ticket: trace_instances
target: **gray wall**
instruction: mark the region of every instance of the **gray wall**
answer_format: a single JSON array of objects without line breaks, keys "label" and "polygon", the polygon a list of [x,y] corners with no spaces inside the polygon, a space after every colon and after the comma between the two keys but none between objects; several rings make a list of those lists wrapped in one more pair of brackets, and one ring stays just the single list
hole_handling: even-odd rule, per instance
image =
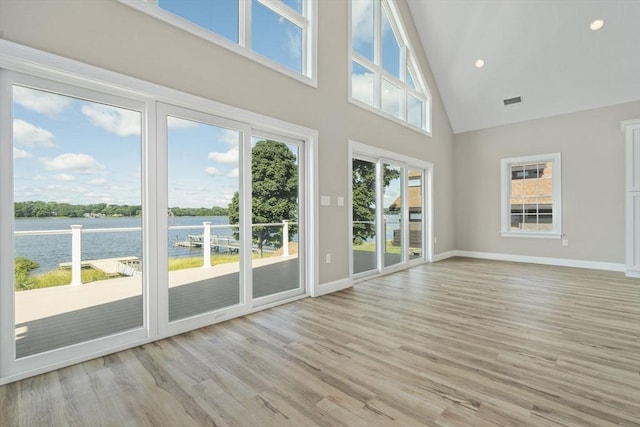
[{"label": "gray wall", "polygon": [[[624,263],[625,236],[624,163],[624,135],[620,128],[620,121],[640,117],[640,101],[460,134],[455,136],[455,163],[456,249],[460,250],[617,263]],[[563,230],[569,245],[563,248],[561,240],[500,237],[500,158],[562,152],[562,182]]]},{"label": "gray wall", "polygon": [[[0,5],[0,37],[18,43],[227,104],[319,130],[319,193],[332,196],[347,196],[349,181],[346,143],[350,139],[434,163],[434,190],[435,234],[438,238],[435,254],[454,250],[454,213],[453,134],[405,2],[401,0],[399,5],[433,96],[433,138],[426,136],[348,103],[347,99],[348,51],[347,1],[319,0],[318,76],[319,88],[315,89],[112,0],[78,1],[74,0],[27,1],[21,0],[1,0]],[[320,208],[320,284],[348,277],[348,213],[346,207],[334,206]],[[324,264],[324,255],[329,251],[332,255],[332,264]]]}]

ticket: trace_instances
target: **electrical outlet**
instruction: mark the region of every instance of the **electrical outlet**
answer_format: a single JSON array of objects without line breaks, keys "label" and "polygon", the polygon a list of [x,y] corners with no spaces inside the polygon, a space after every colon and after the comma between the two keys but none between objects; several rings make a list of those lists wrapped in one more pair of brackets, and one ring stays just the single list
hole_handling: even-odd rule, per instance
[{"label": "electrical outlet", "polygon": [[329,253],[327,253],[325,259],[326,257],[326,262],[327,264],[331,263],[331,254]]},{"label": "electrical outlet", "polygon": [[568,239],[562,239],[562,245],[566,247],[567,247],[569,243],[568,244]]}]

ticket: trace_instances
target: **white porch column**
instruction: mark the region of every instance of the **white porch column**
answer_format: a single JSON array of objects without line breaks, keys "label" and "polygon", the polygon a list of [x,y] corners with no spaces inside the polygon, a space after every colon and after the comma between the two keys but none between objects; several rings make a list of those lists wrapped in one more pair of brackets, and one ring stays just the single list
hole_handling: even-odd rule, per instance
[{"label": "white porch column", "polygon": [[287,220],[283,220],[283,256],[289,256],[289,249],[288,245],[289,241],[289,221]]},{"label": "white porch column", "polygon": [[81,233],[82,225],[71,225],[72,233],[72,258],[71,263],[72,277],[71,286],[77,286],[82,285],[81,272]]},{"label": "white porch column", "polygon": [[210,242],[211,238],[211,222],[203,222],[204,227],[203,242],[203,268],[207,268],[211,267],[211,246]]}]

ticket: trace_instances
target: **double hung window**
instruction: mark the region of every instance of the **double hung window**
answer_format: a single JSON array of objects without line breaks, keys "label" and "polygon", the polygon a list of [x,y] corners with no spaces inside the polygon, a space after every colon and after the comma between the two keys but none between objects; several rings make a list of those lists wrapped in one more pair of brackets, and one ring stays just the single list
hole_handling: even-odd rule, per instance
[{"label": "double hung window", "polygon": [[502,199],[502,236],[561,238],[562,233],[561,224],[561,157],[560,153],[514,158],[501,159]]}]

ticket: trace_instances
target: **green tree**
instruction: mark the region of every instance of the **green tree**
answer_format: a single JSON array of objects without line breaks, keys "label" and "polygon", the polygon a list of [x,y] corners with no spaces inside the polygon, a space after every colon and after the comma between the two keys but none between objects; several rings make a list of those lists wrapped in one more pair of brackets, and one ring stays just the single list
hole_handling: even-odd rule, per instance
[{"label": "green tree", "polygon": [[[376,231],[375,222],[376,204],[375,206],[376,194],[376,165],[370,161],[355,159],[353,161],[352,182],[353,226],[353,243],[358,245],[375,236]],[[398,178],[401,174],[398,170],[385,166],[383,170],[383,179],[385,188],[389,186],[391,181]]]},{"label": "green tree", "polygon": [[[269,223],[279,223],[283,220],[297,221],[298,207],[298,171],[296,157],[285,144],[270,140],[265,140],[257,142],[252,149],[252,224]],[[261,257],[263,253],[263,249],[266,244],[272,244],[276,247],[280,247],[282,243],[282,227],[254,226],[252,232],[253,241],[257,246]],[[229,223],[234,224],[239,224],[239,193],[235,192],[228,209]],[[289,232],[293,235],[296,231],[296,227],[290,227]],[[239,234],[236,230],[234,234],[237,239]]]},{"label": "green tree", "polygon": [[27,258],[21,257],[16,257],[14,262],[15,284],[15,290],[26,290],[34,288],[35,284],[35,280],[30,274],[31,271],[39,267],[39,264]]}]

